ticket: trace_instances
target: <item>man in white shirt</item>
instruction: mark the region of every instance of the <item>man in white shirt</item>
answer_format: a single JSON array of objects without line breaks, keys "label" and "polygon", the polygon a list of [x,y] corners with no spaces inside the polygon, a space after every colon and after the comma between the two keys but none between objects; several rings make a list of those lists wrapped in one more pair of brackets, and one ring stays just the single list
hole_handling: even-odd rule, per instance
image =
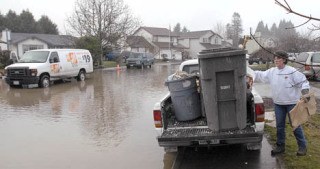
[{"label": "man in white shirt", "polygon": [[[308,93],[310,88],[309,83],[304,74],[292,67],[287,65],[288,55],[285,51],[277,51],[274,56],[274,62],[276,66],[265,71],[255,71],[255,82],[261,82],[270,84],[272,92],[272,96],[275,107],[276,124],[277,132],[277,141],[275,149],[271,150],[271,155],[281,154],[285,152],[285,132],[286,116],[288,115],[291,124],[291,121],[289,115],[290,110],[293,108],[300,99],[304,95]],[[305,139],[303,130],[300,125],[294,132],[295,137],[299,148],[297,152],[297,156],[302,156],[306,155],[307,151],[306,139]]]}]

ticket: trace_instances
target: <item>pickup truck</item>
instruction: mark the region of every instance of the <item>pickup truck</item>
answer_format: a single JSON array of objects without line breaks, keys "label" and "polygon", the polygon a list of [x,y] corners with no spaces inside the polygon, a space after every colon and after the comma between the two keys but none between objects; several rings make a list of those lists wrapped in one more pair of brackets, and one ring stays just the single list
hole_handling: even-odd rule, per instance
[{"label": "pickup truck", "polygon": [[[164,147],[165,152],[173,152],[177,151],[179,147],[186,147],[213,146],[233,144],[244,144],[248,150],[260,150],[263,137],[264,127],[264,115],[265,113],[263,101],[261,97],[252,86],[254,75],[252,68],[247,67],[247,85],[249,89],[247,91],[247,118],[246,127],[243,129],[236,129],[225,131],[213,131],[208,128],[206,117],[202,113],[202,116],[194,120],[186,121],[179,121],[175,118],[174,111],[172,104],[172,99],[169,93],[162,99],[154,105],[153,114],[155,128],[158,134],[157,139],[159,146]],[[199,74],[199,68],[198,59],[195,59],[182,62],[179,68],[180,71],[184,71],[190,74]],[[200,97],[201,104],[205,104],[203,102]]]}]

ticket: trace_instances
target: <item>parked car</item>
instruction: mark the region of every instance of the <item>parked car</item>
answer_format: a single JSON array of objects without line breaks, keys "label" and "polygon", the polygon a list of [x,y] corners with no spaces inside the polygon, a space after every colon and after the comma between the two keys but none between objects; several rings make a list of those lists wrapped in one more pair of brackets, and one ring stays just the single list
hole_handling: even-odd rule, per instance
[{"label": "parked car", "polygon": [[121,54],[120,52],[113,51],[107,54],[106,55],[106,60],[110,61],[114,61],[118,59],[119,56],[120,58]]},{"label": "parked car", "polygon": [[289,55],[288,59],[294,61],[295,61],[297,57],[299,54],[300,53],[288,53],[288,57]]},{"label": "parked car", "polygon": [[298,55],[295,61],[296,61],[294,65],[293,65],[296,69],[304,74],[305,74],[308,79],[320,80],[320,51],[316,51],[318,52],[303,52]]},{"label": "parked car", "polygon": [[264,64],[267,62],[265,61],[261,58],[258,58],[250,56],[248,60],[249,65],[251,65],[255,63],[259,64],[263,63]]},{"label": "parked car", "polygon": [[154,55],[150,53],[142,53],[132,52],[126,60],[126,65],[128,69],[132,67],[135,67],[142,68],[146,66],[149,66],[151,69],[151,67],[154,63]]}]

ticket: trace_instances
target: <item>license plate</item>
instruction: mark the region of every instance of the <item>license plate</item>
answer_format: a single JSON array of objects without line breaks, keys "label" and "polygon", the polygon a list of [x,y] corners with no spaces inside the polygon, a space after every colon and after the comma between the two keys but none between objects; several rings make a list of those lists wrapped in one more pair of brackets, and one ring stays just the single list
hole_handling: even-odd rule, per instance
[{"label": "license plate", "polygon": [[212,139],[214,140],[210,140],[210,144],[219,144],[221,142],[217,139]]},{"label": "license plate", "polygon": [[15,85],[19,85],[20,84],[19,81],[13,81],[14,86]]},{"label": "license plate", "polygon": [[211,140],[202,140],[198,141],[199,143],[199,145],[203,145],[214,144],[219,144],[220,143],[218,139],[215,139]]}]

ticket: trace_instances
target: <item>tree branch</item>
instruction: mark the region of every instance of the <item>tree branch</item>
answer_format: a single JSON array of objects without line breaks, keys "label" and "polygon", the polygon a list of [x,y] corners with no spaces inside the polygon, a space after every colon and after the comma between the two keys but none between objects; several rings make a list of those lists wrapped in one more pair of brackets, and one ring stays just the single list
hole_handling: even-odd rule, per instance
[{"label": "tree branch", "polygon": [[283,1],[287,4],[285,5],[281,3],[277,0],[275,0],[275,3],[286,10],[287,11],[289,12],[287,13],[291,13],[299,16],[305,18],[312,20],[320,21],[320,20],[319,18],[311,17],[311,15],[309,16],[293,11],[289,5],[286,0]]}]

